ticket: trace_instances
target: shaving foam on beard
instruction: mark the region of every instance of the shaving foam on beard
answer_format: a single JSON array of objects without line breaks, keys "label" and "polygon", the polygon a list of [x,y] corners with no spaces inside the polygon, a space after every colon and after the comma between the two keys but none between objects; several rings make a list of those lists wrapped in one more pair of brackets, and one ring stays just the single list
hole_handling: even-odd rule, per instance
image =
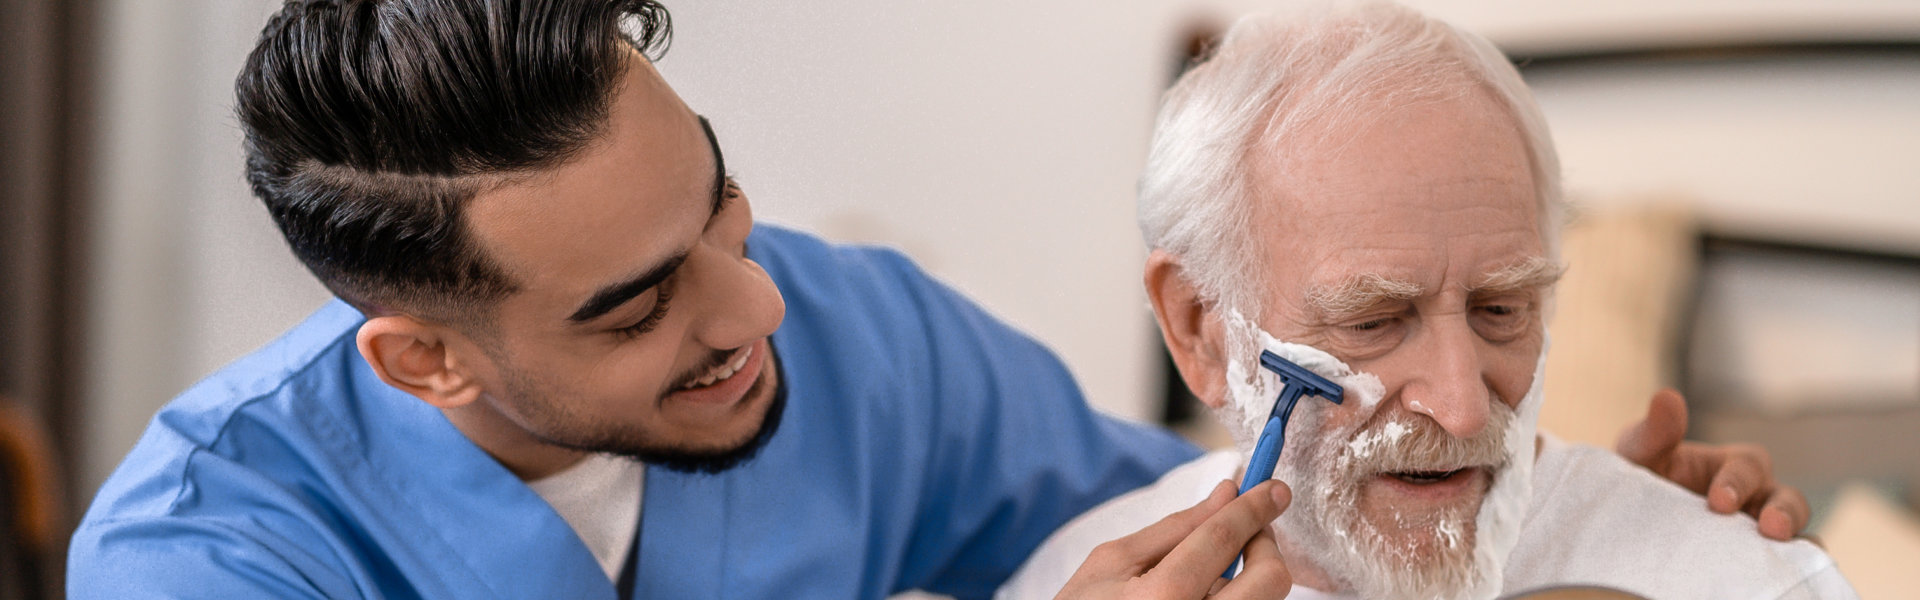
[{"label": "shaving foam on beard", "polygon": [[1505,440],[1508,466],[1496,475],[1476,514],[1475,564],[1491,567],[1489,577],[1473,590],[1469,596],[1477,598],[1494,598],[1501,592],[1504,576],[1504,564],[1518,539],[1525,514],[1531,500],[1531,474],[1533,470],[1539,417],[1543,400],[1544,371],[1551,339],[1543,330],[1542,346],[1528,391],[1519,404]]},{"label": "shaving foam on beard", "polygon": [[[1356,371],[1327,353],[1311,346],[1282,342],[1230,307],[1225,313],[1229,356],[1227,374],[1229,397],[1220,412],[1243,455],[1249,453],[1279,396],[1279,376],[1241,357],[1258,355],[1260,349],[1271,351],[1342,386],[1348,397],[1358,399],[1358,422],[1367,422],[1384,397],[1384,386],[1376,375]],[[1531,481],[1537,425],[1543,394],[1544,371],[1550,339],[1545,334],[1530,386],[1509,425],[1505,441],[1508,466],[1495,475],[1475,517],[1474,563],[1481,576],[1462,596],[1470,598],[1495,598],[1501,590],[1505,560],[1516,543],[1531,495]],[[1385,424],[1380,431],[1364,433],[1345,443],[1354,454],[1370,453],[1375,446],[1395,441],[1408,431],[1398,422]],[[1300,453],[1294,449],[1315,442],[1304,437],[1284,450],[1274,477],[1297,484],[1313,466],[1296,464]],[[1322,422],[1321,411],[1333,409],[1326,403],[1305,403],[1297,409],[1296,421],[1309,425]],[[1342,530],[1333,532],[1349,545],[1350,554],[1360,551],[1350,533]],[[1449,544],[1460,535],[1449,531]],[[1296,494],[1313,492],[1298,489]]]}]

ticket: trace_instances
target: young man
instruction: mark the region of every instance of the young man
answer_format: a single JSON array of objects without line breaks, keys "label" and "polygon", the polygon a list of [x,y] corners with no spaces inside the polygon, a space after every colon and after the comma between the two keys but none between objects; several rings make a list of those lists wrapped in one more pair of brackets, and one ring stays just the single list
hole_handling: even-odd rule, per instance
[{"label": "young man", "polygon": [[269,22],[237,83],[239,115],[247,133],[247,176],[300,259],[340,298],[284,337],[199,384],[167,407],[102,491],[73,539],[71,597],[347,598],[879,597],[913,587],[975,598],[990,592],[1043,536],[1068,518],[1197,454],[1171,434],[1094,415],[1057,358],[887,250],[832,246],[802,234],[754,224],[747,195],[726,176],[720,137],[665,84],[643,53],[667,40],[667,13],[652,2],[290,2]]},{"label": "young man", "polygon": [[[72,545],[71,597],[551,597],[556,598],[879,597],[912,587],[974,598],[990,593],[1050,530],[1093,504],[1147,482],[1199,452],[1168,434],[1092,414],[1058,359],[889,251],[835,245],[753,222],[747,195],[727,177],[717,130],[682,103],[642,54],[666,41],[666,11],[647,1],[291,1],[267,25],[237,84],[251,182],[299,258],[340,298],[278,341],[200,383],[167,407],[96,499]],[[1265,493],[1213,504],[1163,535],[1255,538],[1257,526],[1218,533],[1228,523],[1262,523],[1278,516],[1282,498]],[[1180,573],[1205,573],[1241,547],[1181,553],[1154,546],[1137,554]],[[1254,571],[1282,572],[1271,538],[1254,547]]]}]

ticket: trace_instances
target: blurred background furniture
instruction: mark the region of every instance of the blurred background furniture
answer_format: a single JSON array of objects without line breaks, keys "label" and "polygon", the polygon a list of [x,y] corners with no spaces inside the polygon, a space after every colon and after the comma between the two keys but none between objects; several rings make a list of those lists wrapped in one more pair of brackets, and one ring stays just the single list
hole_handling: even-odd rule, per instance
[{"label": "blurred background furniture", "polygon": [[80,453],[81,370],[83,319],[88,306],[85,281],[92,263],[84,250],[91,203],[89,182],[94,165],[89,149],[95,145],[94,77],[101,50],[93,36],[100,22],[97,0],[0,0],[0,600],[61,598],[66,536],[73,524],[75,495],[67,493],[80,476],[69,461],[54,460]]},{"label": "blurred background furniture", "polygon": [[62,586],[60,560],[65,554],[66,526],[64,500],[57,491],[59,464],[43,426],[17,405],[0,396],[0,600],[30,600],[56,597]]}]

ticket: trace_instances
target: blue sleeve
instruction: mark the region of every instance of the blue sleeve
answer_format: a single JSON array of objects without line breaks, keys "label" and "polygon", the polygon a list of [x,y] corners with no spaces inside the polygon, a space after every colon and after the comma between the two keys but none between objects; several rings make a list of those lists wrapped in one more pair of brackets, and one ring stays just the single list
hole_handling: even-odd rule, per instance
[{"label": "blue sleeve", "polygon": [[1106,499],[1149,483],[1173,467],[1199,455],[1198,449],[1160,428],[1124,422],[1092,411],[1061,361],[1046,348],[925,275],[898,254],[888,253],[892,267],[908,285],[908,294],[924,319],[932,402],[926,425],[931,443],[915,533],[900,580],[903,586],[968,598],[987,598],[1025,559],[1045,537],[1067,521]]},{"label": "blue sleeve", "polygon": [[255,537],[258,527],[242,528],[212,520],[169,516],[90,523],[75,534],[70,548],[66,595],[73,600],[112,599],[264,598],[358,598],[367,595],[327,566],[325,560],[302,551],[296,544]]}]

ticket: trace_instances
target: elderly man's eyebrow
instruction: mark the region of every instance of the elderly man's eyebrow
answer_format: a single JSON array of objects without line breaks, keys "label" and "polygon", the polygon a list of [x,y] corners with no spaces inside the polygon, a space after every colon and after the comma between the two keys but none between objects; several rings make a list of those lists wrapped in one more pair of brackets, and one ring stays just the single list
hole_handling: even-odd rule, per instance
[{"label": "elderly man's eyebrow", "polygon": [[1478,294],[1498,293],[1547,287],[1558,281],[1565,271],[1564,265],[1541,256],[1535,256],[1490,272],[1479,282],[1467,291]]},{"label": "elderly man's eyebrow", "polygon": [[1335,285],[1327,286],[1315,285],[1308,290],[1307,301],[1309,309],[1317,313],[1322,319],[1335,320],[1357,314],[1386,301],[1418,298],[1425,291],[1422,285],[1408,281],[1394,279],[1375,273],[1366,273],[1350,277]]}]

